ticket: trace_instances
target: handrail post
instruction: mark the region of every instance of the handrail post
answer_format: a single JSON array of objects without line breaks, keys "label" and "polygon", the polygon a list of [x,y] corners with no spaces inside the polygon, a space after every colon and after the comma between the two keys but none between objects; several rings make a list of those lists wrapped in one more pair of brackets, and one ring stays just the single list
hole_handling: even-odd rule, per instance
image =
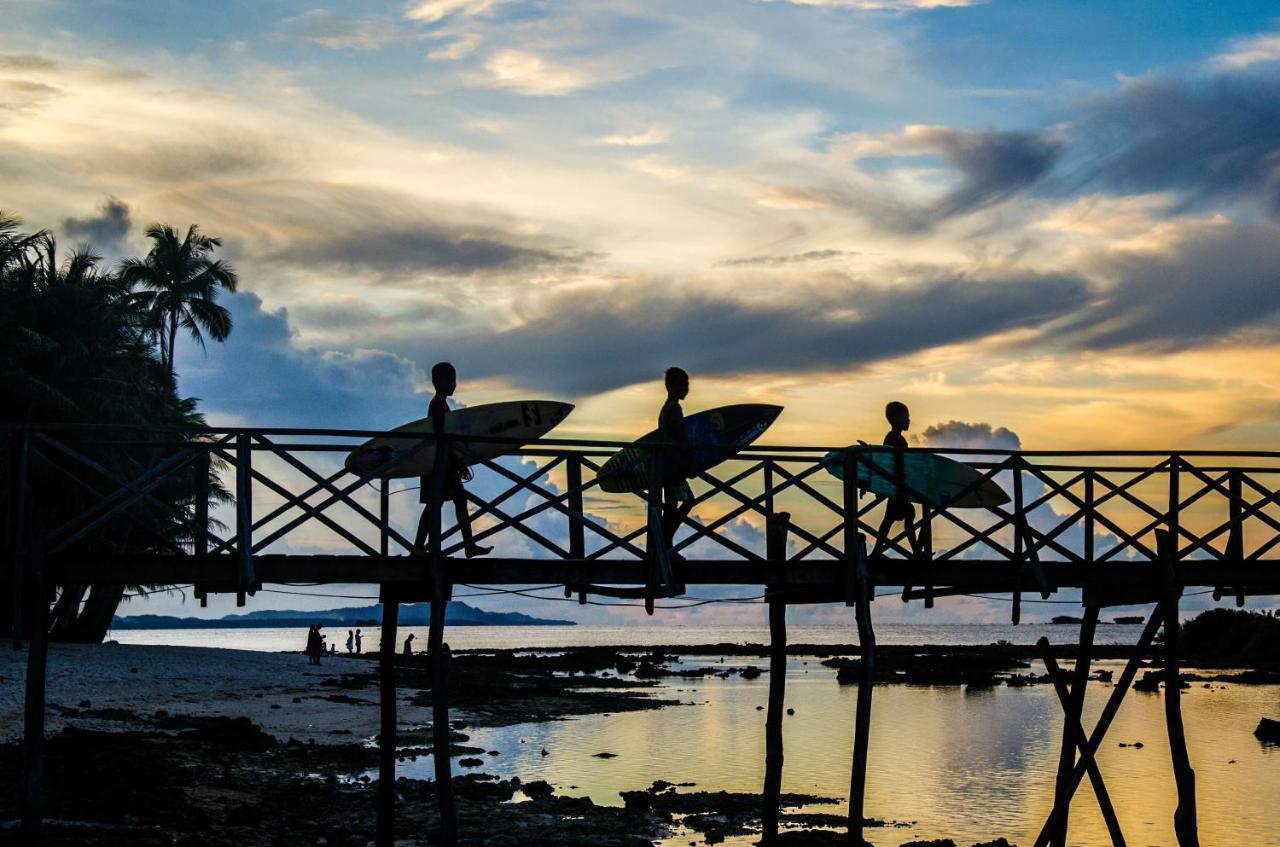
[{"label": "handrail post", "polygon": [[1084,481],[1084,557],[1086,565],[1093,566],[1096,558],[1095,546],[1095,472],[1092,468],[1085,471]]},{"label": "handrail post", "polygon": [[379,491],[379,533],[380,537],[379,552],[382,558],[386,558],[389,554],[389,543],[390,539],[389,528],[390,517],[389,512],[389,493],[390,479],[385,477],[380,480]]},{"label": "handrail post", "polygon": [[[1244,546],[1242,512],[1242,474],[1240,470],[1234,468],[1229,474],[1228,482],[1229,488],[1229,518],[1230,528],[1226,548],[1226,557],[1231,561],[1238,563],[1244,560]],[[1239,584],[1236,588],[1236,605],[1241,608],[1244,604],[1244,586]]]},{"label": "handrail post", "polygon": [[[209,552],[209,503],[210,489],[209,480],[211,469],[211,448],[201,448],[195,467],[196,481],[196,494],[193,513],[192,555],[200,559],[207,557]],[[193,589],[195,597],[200,601],[201,607],[207,607],[207,591],[205,586],[196,584]]]},{"label": "handrail post", "polygon": [[568,497],[568,533],[570,558],[581,559],[585,557],[585,537],[582,471],[582,457],[575,452],[566,460],[566,481]]},{"label": "handrail post", "polygon": [[1021,456],[1011,457],[1010,465],[1014,473],[1013,484],[1014,494],[1013,549],[1015,569],[1015,581],[1012,606],[1012,622],[1015,626],[1020,623],[1021,614],[1022,586],[1026,568],[1024,553],[1025,504],[1024,499]]},{"label": "handrail post", "polygon": [[237,595],[236,606],[244,606],[246,591],[253,593],[255,582],[252,545],[252,448],[249,434],[242,432],[236,436],[236,526],[238,563]]}]

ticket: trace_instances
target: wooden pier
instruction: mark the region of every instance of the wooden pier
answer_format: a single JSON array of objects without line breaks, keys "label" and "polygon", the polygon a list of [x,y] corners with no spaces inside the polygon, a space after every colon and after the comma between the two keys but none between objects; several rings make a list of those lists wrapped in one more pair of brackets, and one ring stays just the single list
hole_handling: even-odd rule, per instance
[{"label": "wooden pier", "polygon": [[[547,438],[478,465],[469,492],[477,541],[499,545],[491,558],[463,560],[460,534],[429,507],[419,547],[418,527],[417,480],[382,480],[343,469],[346,452],[378,431],[222,428],[188,430],[55,426],[7,428],[4,549],[15,648],[28,643],[25,742],[24,844],[41,842],[45,663],[49,605],[60,593],[123,585],[193,585],[197,598],[224,591],[244,600],[268,583],[378,583],[385,605],[380,656],[382,723],[377,841],[390,846],[394,811],[395,745],[394,650],[399,602],[432,601],[429,641],[441,844],[458,844],[447,743],[449,656],[443,614],[455,584],[509,586],[559,584],[582,601],[592,595],[643,599],[649,613],[695,586],[751,585],[761,592],[773,638],[762,799],[764,838],[775,835],[783,756],[780,715],[785,703],[786,606],[801,603],[843,603],[854,608],[862,659],[851,767],[849,842],[861,844],[864,786],[876,776],[867,763],[875,654],[873,603],[877,588],[900,589],[904,602],[960,595],[1008,595],[1012,622],[1019,622],[1025,593],[1042,598],[1077,590],[1085,615],[1074,673],[1059,670],[1045,643],[1045,660],[1065,713],[1054,801],[1035,845],[1065,844],[1068,806],[1081,780],[1089,777],[1115,845],[1125,844],[1094,757],[1158,629],[1164,628],[1166,682],[1178,679],[1178,606],[1185,589],[1204,588],[1242,604],[1249,595],[1280,593],[1280,452],[939,450],[968,464],[1011,494],[1010,504],[976,509],[948,508],[889,475],[870,458],[878,448],[856,447],[840,455],[845,479],[831,475],[828,447],[755,446],[693,480],[695,506],[670,548],[662,542],[659,494],[604,495],[596,474],[622,443]],[[1154,607],[1143,634],[1092,731],[1080,724],[1094,624],[1102,607],[1145,603]],[[1164,695],[1178,802],[1174,825],[1180,847],[1197,844],[1194,770],[1187,754],[1177,684],[1166,684]],[[855,482],[859,465],[879,474],[917,501],[918,550],[911,547],[901,525],[874,545],[884,497],[866,494]],[[52,519],[37,504],[58,490],[74,491],[84,508]],[[98,542],[105,531],[123,529],[147,540],[121,551]],[[183,475],[198,482],[195,497],[166,498],[165,483]],[[443,479],[425,480],[438,504]]]}]

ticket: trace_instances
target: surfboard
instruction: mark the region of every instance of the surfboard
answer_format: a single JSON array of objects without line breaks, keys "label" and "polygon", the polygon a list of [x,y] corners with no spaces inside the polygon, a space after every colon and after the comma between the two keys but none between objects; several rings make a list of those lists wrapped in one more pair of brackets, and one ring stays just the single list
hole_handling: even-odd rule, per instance
[{"label": "surfboard", "polygon": [[[993,479],[982,479],[983,474],[967,465],[940,455],[907,451],[903,455],[903,479],[907,486],[923,495],[931,506],[951,508],[977,508],[1003,505],[1011,500],[1008,495]],[[894,449],[886,447],[863,448],[877,467],[883,469],[889,476],[876,473],[860,460],[857,467],[857,481],[861,490],[892,497],[898,492],[894,480],[897,472]],[[828,454],[822,459],[829,472],[839,479],[844,479],[844,459],[847,451],[839,450]],[[922,498],[910,492],[907,499],[922,503]],[[964,490],[976,482],[976,486],[969,491]]]},{"label": "surfboard", "polygon": [[[460,464],[468,465],[510,454],[522,444],[541,437],[561,422],[575,407],[571,404],[553,401],[531,400],[486,404],[450,411],[445,420],[445,433],[461,436],[478,436],[515,439],[513,443],[481,443],[457,440],[451,445]],[[431,473],[435,458],[433,425],[429,416],[393,429],[391,435],[373,438],[352,450],[344,461],[346,469],[361,476],[372,472],[376,478],[401,478],[426,476]],[[415,450],[425,442],[427,446]]]},{"label": "surfboard", "polygon": [[[694,471],[705,471],[730,458],[759,437],[773,422],[783,410],[781,406],[762,404],[738,404],[706,410],[685,417],[686,434],[692,447],[690,458]],[[601,490],[614,493],[637,493],[648,488],[648,462],[651,451],[641,446],[667,443],[664,435],[657,428],[638,439],[634,446],[624,447],[607,460],[598,474]],[[686,477],[677,469],[671,469],[663,481],[664,485],[680,484]]]}]

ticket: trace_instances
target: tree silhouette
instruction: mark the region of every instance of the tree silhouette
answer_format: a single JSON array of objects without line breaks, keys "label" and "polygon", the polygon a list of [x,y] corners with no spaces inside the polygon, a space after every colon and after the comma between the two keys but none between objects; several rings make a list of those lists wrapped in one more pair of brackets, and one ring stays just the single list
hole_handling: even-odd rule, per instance
[{"label": "tree silhouette", "polygon": [[212,258],[213,250],[221,245],[220,239],[201,234],[195,225],[190,226],[183,239],[173,227],[157,223],[148,227],[145,234],[155,243],[144,259],[127,259],[121,262],[117,273],[121,282],[133,289],[137,303],[149,317],[148,329],[158,343],[161,363],[172,377],[175,371],[174,350],[179,328],[183,329],[204,349],[204,334],[216,341],[225,341],[233,327],[229,311],[215,302],[219,288],[235,292],[238,282],[237,274],[226,261]]}]

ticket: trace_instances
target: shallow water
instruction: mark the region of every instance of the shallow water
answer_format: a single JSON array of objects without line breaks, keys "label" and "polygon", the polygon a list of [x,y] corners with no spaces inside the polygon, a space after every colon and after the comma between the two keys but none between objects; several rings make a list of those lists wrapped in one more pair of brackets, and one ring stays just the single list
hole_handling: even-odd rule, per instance
[{"label": "shallow water", "polygon": [[[961,846],[1001,836],[1024,846],[1031,843],[1050,806],[1061,731],[1061,713],[1051,687],[1040,685],[1017,689],[999,687],[970,694],[958,687],[882,686],[875,689],[866,812],[872,818],[916,822],[907,829],[869,830],[870,841],[882,847],[916,839],[951,837]],[[656,779],[696,782],[700,789],[759,792],[764,758],[763,731],[768,677],[669,681],[654,692],[692,705],[469,731],[473,745],[501,752],[483,765],[484,772],[550,781],[562,793],[620,805],[619,791],[647,787]],[[1198,684],[1184,692],[1183,707],[1192,762],[1196,770],[1202,844],[1280,846],[1280,748],[1261,744],[1251,735],[1261,716],[1280,717],[1280,686],[1215,685],[1207,690]],[[837,685],[834,672],[811,658],[795,657],[788,667],[787,702],[797,713],[785,719],[784,790],[838,797],[840,805],[813,807],[813,811],[845,813],[856,687]],[[1161,696],[1131,692],[1099,751],[1100,766],[1130,845],[1171,845],[1174,795]],[[691,644],[768,641],[765,628],[707,628],[576,627],[455,627],[448,634],[454,649],[624,644]],[[1044,632],[1057,644],[1075,639],[1072,626],[884,625],[879,634],[882,644],[1032,643]],[[294,630],[188,630],[115,633],[121,642],[194,644],[257,649],[297,649],[300,639]],[[1086,780],[1073,805],[1070,843],[1089,847],[1110,843]],[[856,640],[848,627],[793,626],[788,634],[793,643],[848,643]],[[1133,643],[1140,628],[1114,625],[1099,628],[1100,643]],[[1091,727],[1112,687],[1091,682],[1085,724]],[[432,778],[429,758],[401,765],[403,775]],[[764,665],[763,659],[727,657],[723,666]],[[1095,667],[1119,670],[1121,662],[1098,662]],[[604,750],[618,755],[610,760],[593,757]],[[670,840],[670,847],[693,840],[686,836]],[[720,665],[716,656],[693,661]],[[725,843],[747,846],[753,837]],[[1143,749],[1117,746],[1142,741]]]},{"label": "shallow water", "polygon": [[[768,626],[578,626],[450,626],[446,637],[453,650],[472,649],[546,648],[576,646],[620,646],[696,645],[721,643],[768,644]],[[922,645],[930,644],[951,646],[994,643],[1003,640],[1016,644],[1034,644],[1042,634],[1055,643],[1074,642],[1079,634],[1075,625],[1024,624],[1019,626],[983,624],[877,624],[877,641],[882,644]],[[123,643],[197,646],[268,651],[299,651],[305,646],[306,632],[296,628],[166,629],[162,630],[114,630],[108,637]],[[850,626],[789,624],[788,641],[793,644],[856,644],[857,631]],[[1138,639],[1142,626],[1108,624],[1097,627],[1096,644],[1132,644]],[[426,646],[427,627],[400,627],[398,636],[401,642],[412,632],[420,649]],[[329,641],[345,652],[346,628],[324,628]],[[363,649],[366,653],[378,650],[379,629],[364,629]]]}]

